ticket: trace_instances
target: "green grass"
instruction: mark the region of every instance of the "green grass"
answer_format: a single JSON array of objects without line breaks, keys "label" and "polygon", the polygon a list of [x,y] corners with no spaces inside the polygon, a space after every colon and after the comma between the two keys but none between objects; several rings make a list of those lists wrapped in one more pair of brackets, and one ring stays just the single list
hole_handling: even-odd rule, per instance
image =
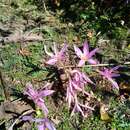
[{"label": "green grass", "polygon": [[[46,79],[46,75],[48,74],[48,71],[41,67],[41,62],[47,58],[44,52],[44,44],[51,46],[52,42],[55,41],[60,44],[66,39],[69,44],[71,44],[74,42],[78,43],[78,39],[74,41],[75,37],[78,36],[82,38],[80,40],[87,38],[86,33],[88,26],[92,26],[84,23],[81,28],[76,32],[73,27],[68,27],[67,23],[63,23],[59,21],[60,16],[47,15],[43,10],[39,10],[37,6],[32,3],[32,0],[29,1],[25,0],[24,1],[18,0],[18,3],[14,0],[12,5],[11,5],[3,0],[0,4],[0,22],[4,25],[8,25],[7,27],[12,31],[14,31],[14,27],[17,30],[19,26],[26,24],[25,31],[32,31],[36,33],[41,33],[45,41],[40,43],[36,42],[32,44],[28,43],[10,43],[7,45],[3,45],[0,49],[0,57],[1,61],[0,66],[0,70],[4,75],[5,81],[9,80],[12,84],[11,85],[17,90],[22,92],[25,88],[25,84],[31,81],[35,83],[40,85],[43,83],[42,80]],[[97,110],[97,114],[93,113],[91,116],[84,119],[79,114],[75,114],[73,117],[69,117],[71,112],[67,109],[67,105],[66,103],[56,106],[52,103],[52,99],[48,98],[46,100],[50,113],[50,119],[54,117],[58,118],[59,122],[56,126],[57,130],[130,130],[130,99],[126,99],[122,102],[114,97],[108,97],[109,101],[109,110],[108,112],[112,118],[112,122],[108,123],[100,119],[100,114]],[[118,61],[126,58],[126,56],[130,49],[129,48],[125,48],[123,53],[116,51],[117,47],[121,42],[120,40],[126,39],[128,35],[127,34],[128,29],[124,28],[117,27],[112,30],[113,37],[118,39],[111,41],[105,47],[102,53],[103,57],[103,62],[108,62],[110,58]],[[97,37],[94,29],[94,35],[90,41],[92,47],[96,47],[98,39],[102,38],[106,38],[104,35]],[[30,52],[30,56],[22,56],[19,52],[21,48],[25,48]],[[98,92],[94,93],[97,98],[104,102],[102,93]],[[92,67],[88,68],[81,69],[89,74],[93,73]],[[53,22],[44,23],[48,18],[52,19],[53,17]],[[4,97],[0,92],[0,102],[3,102]],[[36,130],[34,123],[32,130]],[[9,23],[13,23],[11,27],[9,27]],[[39,18],[39,25],[37,25],[37,21]],[[91,87],[88,87],[88,90],[91,91]],[[92,25],[95,27],[100,25]],[[0,88],[3,86],[0,83]]]}]

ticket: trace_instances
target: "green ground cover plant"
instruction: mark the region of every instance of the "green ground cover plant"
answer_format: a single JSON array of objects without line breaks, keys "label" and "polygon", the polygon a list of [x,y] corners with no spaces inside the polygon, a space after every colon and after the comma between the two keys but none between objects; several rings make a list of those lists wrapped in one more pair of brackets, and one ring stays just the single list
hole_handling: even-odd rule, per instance
[{"label": "green ground cover plant", "polygon": [[63,0],[37,0],[39,1],[33,0],[14,0],[4,1],[0,1],[0,130],[27,130],[99,130],[129,130],[130,128],[130,74],[129,60],[130,56],[129,31],[129,16],[128,12],[130,5],[129,1],[113,1],[78,0],[67,1]]}]

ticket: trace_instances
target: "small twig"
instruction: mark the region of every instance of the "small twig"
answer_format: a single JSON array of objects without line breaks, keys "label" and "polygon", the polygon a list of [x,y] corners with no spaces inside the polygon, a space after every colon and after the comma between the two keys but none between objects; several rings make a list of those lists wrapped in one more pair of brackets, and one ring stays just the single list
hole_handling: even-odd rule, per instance
[{"label": "small twig", "polygon": [[[100,67],[111,66],[118,65],[122,66],[126,65],[130,65],[130,62],[127,62],[123,63],[114,63],[108,64],[110,63],[105,64],[101,64],[91,65],[86,65],[83,67]],[[75,67],[80,68],[82,67],[73,66],[69,65],[71,66],[63,66],[66,68],[77,68]],[[59,67],[62,68],[64,67]]]},{"label": "small twig", "polygon": [[21,118],[26,115],[31,113],[35,111],[31,109],[31,110],[26,111],[14,121],[14,123],[10,126],[8,130],[13,130],[14,125],[21,119],[19,118]]},{"label": "small twig", "polygon": [[45,1],[43,0],[43,6],[46,14],[47,11]]},{"label": "small twig", "polygon": [[4,94],[5,98],[5,100],[10,100],[10,96],[9,92],[7,88],[7,85],[4,80],[3,77],[1,70],[0,71],[0,80]]}]

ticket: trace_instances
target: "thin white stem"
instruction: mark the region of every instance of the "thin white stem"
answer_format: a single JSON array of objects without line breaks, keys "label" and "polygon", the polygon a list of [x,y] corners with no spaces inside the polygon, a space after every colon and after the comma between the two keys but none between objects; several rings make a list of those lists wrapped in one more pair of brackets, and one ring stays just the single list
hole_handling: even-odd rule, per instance
[{"label": "thin white stem", "polygon": [[[83,67],[100,67],[109,66],[118,65],[122,66],[126,65],[130,65],[130,62],[124,62],[126,63],[121,63],[113,64],[115,63],[108,64],[110,63],[105,64],[101,64],[91,65],[86,65]],[[74,68],[78,66],[73,66],[69,65],[71,66],[63,66],[66,68]],[[80,68],[82,67],[77,67]],[[61,66],[61,68],[62,68],[62,67]]]},{"label": "thin white stem", "polygon": [[14,121],[12,125],[10,126],[8,130],[13,130],[14,125],[20,120],[20,118],[27,114],[29,114],[35,111],[31,109],[27,111],[26,111]]}]

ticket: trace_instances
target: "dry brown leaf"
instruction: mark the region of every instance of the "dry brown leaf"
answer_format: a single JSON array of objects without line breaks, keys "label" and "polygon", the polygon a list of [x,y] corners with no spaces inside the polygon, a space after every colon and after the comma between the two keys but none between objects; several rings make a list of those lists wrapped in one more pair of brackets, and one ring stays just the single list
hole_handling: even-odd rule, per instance
[{"label": "dry brown leaf", "polygon": [[23,56],[30,56],[31,54],[31,52],[25,48],[21,48],[19,51],[19,55],[20,54]]}]

